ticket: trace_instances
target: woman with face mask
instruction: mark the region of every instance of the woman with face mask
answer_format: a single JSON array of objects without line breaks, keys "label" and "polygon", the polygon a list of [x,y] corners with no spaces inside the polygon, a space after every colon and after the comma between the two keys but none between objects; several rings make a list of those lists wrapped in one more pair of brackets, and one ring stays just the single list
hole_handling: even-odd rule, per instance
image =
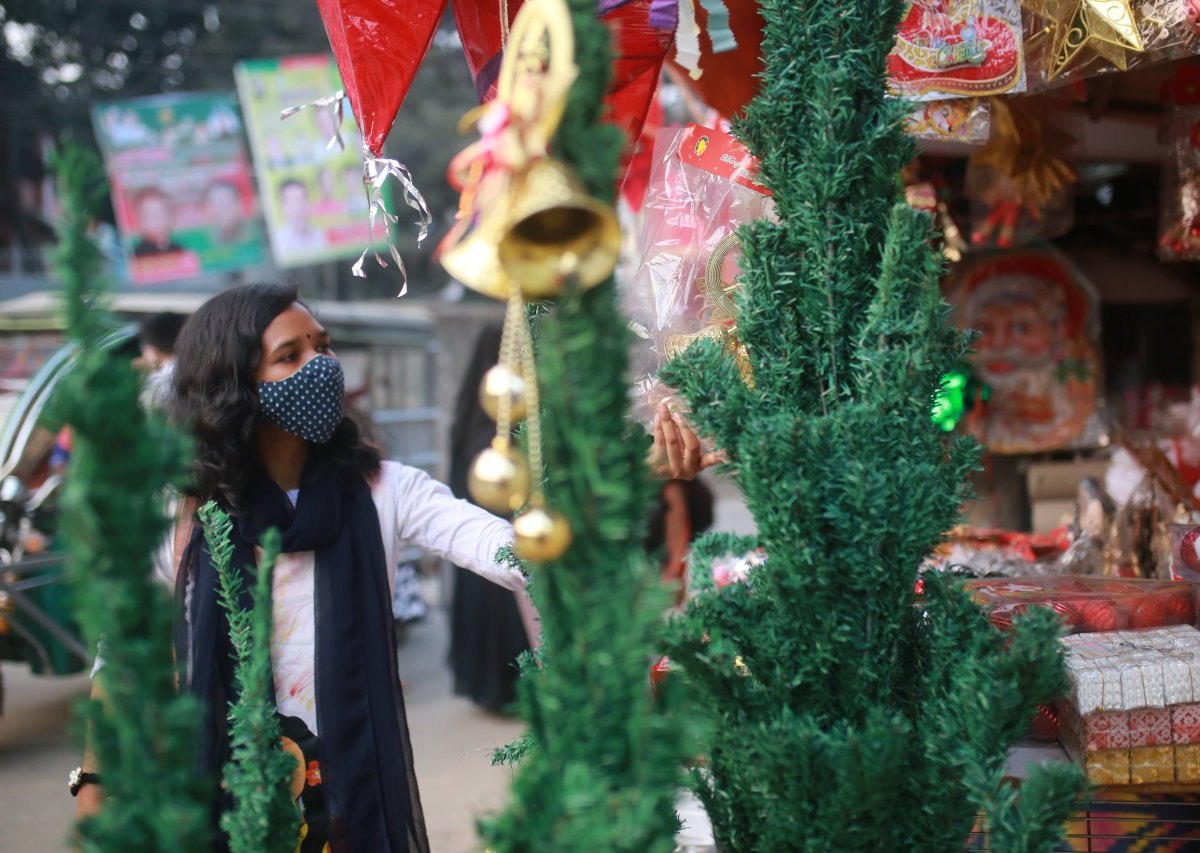
[{"label": "woman with face mask", "polygon": [[[181,686],[197,698],[203,713],[197,771],[216,780],[230,753],[226,708],[235,691],[228,621],[217,599],[217,573],[194,512],[209,500],[233,515],[233,567],[253,567],[262,533],[276,527],[283,539],[272,588],[274,624],[271,645],[275,703],[285,735],[303,755],[306,779],[298,795],[307,825],[301,850],[364,851],[427,851],[428,845],[413,766],[392,630],[391,599],[397,554],[403,545],[413,544],[523,596],[525,580],[520,572],[495,561],[496,552],[513,540],[510,524],[464,501],[419,470],[383,460],[343,408],[344,376],[327,331],[288,286],[254,285],[229,290],[208,301],[187,323],[177,343],[172,414],[196,441],[190,482],[172,535],[159,560],[161,574],[175,585],[177,606],[177,657],[187,678]],[[694,476],[701,464],[698,441],[685,427],[660,423],[651,464],[672,476]],[[79,810],[98,808],[103,777],[85,763]]]}]

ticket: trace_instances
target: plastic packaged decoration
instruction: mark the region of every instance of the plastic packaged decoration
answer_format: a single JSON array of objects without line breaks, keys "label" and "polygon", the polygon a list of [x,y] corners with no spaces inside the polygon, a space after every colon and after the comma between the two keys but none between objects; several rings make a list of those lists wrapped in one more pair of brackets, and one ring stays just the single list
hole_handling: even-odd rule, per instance
[{"label": "plastic packaged decoration", "polygon": [[1181,58],[1195,50],[1195,17],[1192,0],[1028,0],[1024,4],[1025,55],[1027,60],[1030,91],[1045,90],[1098,74],[1129,70]]},{"label": "plastic packaged decoration", "polygon": [[1158,247],[1159,258],[1165,261],[1200,261],[1200,105],[1189,105],[1175,108],[1168,119],[1165,133],[1164,160],[1162,172],[1161,211]]},{"label": "plastic packaged decoration", "polygon": [[681,412],[684,405],[658,380],[657,373],[664,363],[703,336],[722,340],[737,360],[747,382],[752,382],[748,359],[736,336],[736,285],[739,251],[736,231],[741,224],[771,215],[772,201],[764,189],[754,181],[754,162],[745,148],[723,132],[692,124],[685,129],[664,131],[657,141],[652,176],[643,211],[640,256],[635,273],[625,287],[623,299],[633,329],[640,341],[634,352],[635,388],[633,406],[636,417],[649,427],[658,404],[668,399]]},{"label": "plastic packaged decoration", "polygon": [[991,110],[989,102],[985,99],[965,98],[915,103],[905,125],[906,132],[914,138],[979,145],[985,143],[989,139],[991,124]]},{"label": "plastic packaged decoration", "polygon": [[933,2],[911,3],[898,29],[896,45],[888,59],[890,86],[893,95],[921,101],[1019,93],[1024,91],[1026,82],[1022,45],[1021,9],[1018,0],[933,0]]}]

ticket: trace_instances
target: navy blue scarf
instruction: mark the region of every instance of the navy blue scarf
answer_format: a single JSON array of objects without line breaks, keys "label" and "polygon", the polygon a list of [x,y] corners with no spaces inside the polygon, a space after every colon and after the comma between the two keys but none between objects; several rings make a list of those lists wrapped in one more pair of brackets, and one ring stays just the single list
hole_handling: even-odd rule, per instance
[{"label": "navy blue scarf", "polygon": [[[342,476],[330,463],[314,458],[304,467],[297,506],[263,473],[253,478],[245,500],[250,512],[235,518],[233,566],[242,568],[247,599],[254,580],[245,568],[255,565],[254,547],[263,531],[275,526],[281,532],[283,553],[315,552],[315,686],[321,774],[328,811],[331,849],[336,853],[366,851],[385,853],[419,853],[428,849],[398,673],[385,556],[377,512],[367,483],[359,476]],[[181,632],[180,660],[189,662],[188,690],[199,699],[205,717],[198,750],[198,771],[216,779],[230,754],[226,707],[234,692],[232,653],[227,620],[218,600],[216,571],[197,523],[186,548],[177,577],[179,603],[189,575],[194,579],[190,610],[190,649],[186,630]]]}]

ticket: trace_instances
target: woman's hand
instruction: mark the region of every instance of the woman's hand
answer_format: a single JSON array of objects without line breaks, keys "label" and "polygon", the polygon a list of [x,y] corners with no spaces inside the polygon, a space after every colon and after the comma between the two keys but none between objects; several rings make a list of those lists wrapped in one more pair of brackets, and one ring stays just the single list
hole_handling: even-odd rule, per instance
[{"label": "woman's hand", "polygon": [[79,790],[75,799],[76,809],[76,821],[96,814],[100,811],[104,801],[103,788],[98,784],[85,784]]},{"label": "woman's hand", "polygon": [[668,479],[692,480],[702,471],[725,460],[722,453],[702,453],[700,439],[681,416],[671,411],[665,402],[660,405],[653,426],[653,444],[647,460],[657,476]]}]

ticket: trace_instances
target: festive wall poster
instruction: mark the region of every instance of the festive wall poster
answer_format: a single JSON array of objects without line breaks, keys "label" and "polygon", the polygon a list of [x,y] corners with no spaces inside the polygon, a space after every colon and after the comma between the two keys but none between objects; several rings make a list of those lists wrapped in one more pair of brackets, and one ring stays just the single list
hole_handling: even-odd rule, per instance
[{"label": "festive wall poster", "polygon": [[963,265],[947,286],[947,300],[955,307],[957,325],[980,333],[972,360],[979,379],[990,388],[990,398],[976,435],[991,452],[1002,454],[1035,453],[1074,446],[1083,440],[1096,413],[1099,375],[1097,299],[1090,285],[1058,254],[1046,248],[987,254]]},{"label": "festive wall poster", "polygon": [[1200,106],[1191,104],[1175,108],[1169,116],[1165,130],[1164,161],[1162,172],[1161,215],[1159,234],[1159,257],[1165,261],[1200,261]]},{"label": "festive wall poster", "polygon": [[[360,255],[371,240],[367,197],[362,180],[362,141],[350,110],[345,107],[339,128],[337,104],[308,107],[284,120],[281,111],[327,98],[342,89],[334,60],[327,55],[309,55],[284,58],[246,61],[235,66],[235,76],[247,127],[264,207],[273,257],[279,266],[288,268]],[[377,241],[385,246],[385,230],[380,222]],[[339,133],[345,148],[334,141]]]},{"label": "festive wall poster", "polygon": [[915,100],[928,100],[1008,94],[1024,91],[1025,83],[1020,3],[1016,0],[910,0],[899,27],[895,46],[887,61],[892,94]]},{"label": "festive wall poster", "polygon": [[132,282],[141,285],[241,269],[261,263],[265,258],[255,190],[236,102],[230,93],[172,95],[101,104],[93,108],[92,117],[112,187],[112,199]]}]

